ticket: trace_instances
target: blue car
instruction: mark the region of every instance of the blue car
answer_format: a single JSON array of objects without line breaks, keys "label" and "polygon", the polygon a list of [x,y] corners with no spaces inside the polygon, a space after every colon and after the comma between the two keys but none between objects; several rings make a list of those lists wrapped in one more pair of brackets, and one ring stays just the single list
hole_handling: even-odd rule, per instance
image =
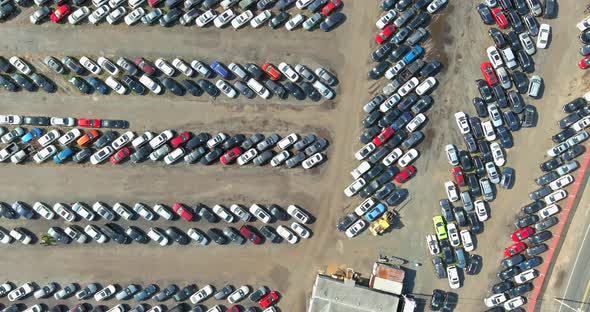
[{"label": "blue car", "polygon": [[379,203],[373,208],[365,215],[365,219],[370,222],[373,221],[386,211],[386,206],[381,203]]},{"label": "blue car", "polygon": [[55,155],[53,159],[56,164],[61,164],[71,156],[75,153],[74,152],[72,148],[67,148],[63,150],[56,155]]},{"label": "blue car", "polygon": [[400,130],[403,126],[411,120],[412,120],[413,117],[411,113],[407,111],[405,111],[402,115],[395,120],[391,125],[395,132],[396,131]]},{"label": "blue car", "polygon": [[105,95],[109,93],[109,89],[107,87],[102,81],[96,78],[90,76],[84,78],[88,84],[89,84],[97,91],[102,94],[106,94]]},{"label": "blue car", "polygon": [[424,50],[421,46],[417,45],[413,47],[412,47],[410,51],[406,53],[406,54],[403,58],[403,59],[407,65],[416,59],[424,52]]},{"label": "blue car", "polygon": [[216,61],[212,62],[210,67],[218,74],[225,79],[231,79],[231,76],[229,70],[222,64],[219,62]]},{"label": "blue car", "polygon": [[31,208],[24,203],[19,201],[18,201],[14,203],[13,202],[12,209],[13,209],[21,216],[27,219],[31,219],[35,216]]},{"label": "blue car", "polygon": [[26,134],[21,138],[21,142],[24,143],[26,143],[30,141],[34,138],[38,137],[42,134],[42,130],[38,128],[33,128]]},{"label": "blue car", "polygon": [[456,248],[455,250],[456,262],[456,266],[459,268],[465,268],[466,266],[466,256],[463,248]]}]

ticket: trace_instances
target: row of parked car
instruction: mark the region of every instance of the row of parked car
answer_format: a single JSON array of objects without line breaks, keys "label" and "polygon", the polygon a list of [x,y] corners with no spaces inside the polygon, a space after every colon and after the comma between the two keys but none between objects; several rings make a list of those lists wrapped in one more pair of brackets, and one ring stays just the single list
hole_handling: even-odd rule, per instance
[{"label": "row of parked car", "polygon": [[[421,130],[427,122],[425,112],[434,104],[430,94],[438,84],[435,76],[443,66],[436,59],[427,65],[421,58],[425,51],[418,43],[426,39],[427,32],[424,28],[431,21],[431,16],[445,5],[447,1],[403,1],[396,4],[395,1],[382,1],[381,8],[386,12],[376,21],[376,27],[383,30],[375,37],[376,43],[380,45],[371,55],[372,60],[379,62],[368,74],[369,79],[377,80],[384,76],[392,81],[383,88],[383,93],[374,96],[363,107],[363,111],[369,115],[362,121],[365,129],[359,139],[364,146],[355,153],[355,158],[362,162],[350,173],[354,180],[343,192],[348,198],[358,195],[364,200],[354,210],[338,220],[337,229],[346,233],[347,237],[353,237],[368,228],[373,235],[379,234],[391,223],[392,215],[387,212],[387,206],[397,206],[408,197],[407,189],[396,187],[395,182],[402,184],[409,180],[416,173],[416,168],[412,165],[420,155],[415,147],[425,138]],[[386,58],[399,60],[400,67],[394,71],[389,70],[391,63]],[[423,34],[408,46],[407,40],[414,32]],[[398,26],[393,25],[397,19]],[[386,41],[392,36],[391,42]],[[402,21],[401,16],[407,16]]]},{"label": "row of parked car", "polygon": [[[0,150],[0,162],[9,161],[20,164],[31,155],[36,163],[42,163],[51,158],[56,164],[73,163],[83,163],[89,160],[91,164],[97,165],[108,160],[114,165],[125,162],[129,159],[135,164],[145,162],[148,158],[153,162],[163,160],[169,166],[183,161],[187,164],[200,163],[204,165],[210,165],[218,161],[224,165],[236,163],[240,166],[253,162],[257,167],[269,163],[274,167],[294,168],[300,165],[305,169],[314,168],[326,160],[323,151],[328,147],[328,141],[313,134],[302,136],[296,133],[292,133],[283,138],[274,133],[266,137],[259,132],[248,137],[243,134],[229,135],[223,132],[217,133],[214,137],[204,131],[197,135],[188,131],[166,130],[159,134],[155,134],[149,131],[137,136],[132,130],[119,134],[113,131],[100,132],[96,130],[88,130],[83,133],[79,128],[74,128],[63,134],[58,128],[46,132],[41,128],[32,128],[28,131],[21,127],[14,128],[3,135],[4,129],[0,127],[0,137],[6,146]],[[278,152],[272,150],[276,145]]]},{"label": "row of parked car", "polygon": [[579,39],[582,45],[579,52],[582,57],[578,62],[578,66],[582,69],[586,69],[590,67],[590,16],[587,16],[581,21],[576,24],[576,26],[580,32]]},{"label": "row of parked car", "polygon": [[[303,100],[307,97],[313,101],[318,101],[322,98],[330,100],[336,96],[332,88],[338,84],[338,78],[327,69],[319,67],[312,71],[309,67],[299,64],[295,66],[282,62],[277,66],[267,61],[260,66],[250,62],[243,66],[237,63],[224,64],[215,60],[210,64],[194,59],[190,64],[179,58],[169,62],[162,58],[156,59],[153,63],[143,58],[136,58],[133,62],[123,57],[114,62],[105,57],[99,57],[96,61],[84,56],[78,59],[68,56],[63,57],[61,61],[54,57],[48,56],[43,59],[43,63],[55,73],[65,75],[69,73],[76,74],[67,80],[77,89],[84,94],[95,93],[108,94],[112,91],[122,95],[133,93],[143,95],[147,93],[162,94],[165,88],[179,97],[188,94],[199,96],[205,93],[214,98],[222,94],[230,98],[237,98],[240,94],[250,99],[256,96],[267,99],[273,95],[285,100],[289,95],[299,100]],[[0,71],[8,73],[13,72],[11,78],[0,75],[0,83],[7,91],[17,91],[21,88],[32,92],[40,88],[48,92],[56,92],[56,85],[44,75],[35,73],[32,66],[21,58],[13,56],[8,61],[0,56]],[[192,80],[192,78],[200,75],[205,79]],[[108,75],[103,81],[96,76]],[[178,82],[174,77],[188,78]],[[207,80],[220,77],[215,83]],[[29,82],[29,77],[36,83]]]},{"label": "row of parked car", "polygon": [[[99,283],[89,283],[83,287],[77,283],[71,283],[61,286],[55,282],[50,282],[41,286],[34,282],[27,282],[18,287],[9,281],[0,285],[0,297],[6,296],[10,302],[24,300],[33,297],[37,300],[41,299],[52,298],[56,300],[62,300],[75,297],[79,301],[93,300],[98,303],[113,300],[142,302],[150,300],[160,303],[171,300],[180,304],[168,310],[172,312],[241,312],[240,307],[248,302],[258,305],[265,312],[276,312],[276,305],[280,298],[279,292],[270,290],[266,285],[255,289],[248,285],[243,285],[236,288],[231,284],[227,284],[218,290],[214,285],[208,284],[200,288],[193,284],[189,284],[182,288],[173,283],[162,289],[157,284],[150,284],[144,287],[138,284],[130,284],[125,287],[117,284],[110,284],[104,287]],[[146,304],[141,303],[130,309],[127,304],[120,304],[110,309],[106,309],[101,305],[97,305],[91,308],[89,303],[82,303],[69,310],[75,312],[159,312],[166,311],[164,304],[157,304],[150,307]],[[22,311],[31,312],[67,312],[61,305],[56,306],[49,310],[44,304],[37,304]],[[225,300],[233,306],[226,310],[219,305],[207,310],[200,304],[210,299]],[[20,312],[18,305],[14,304],[1,311],[6,312]],[[258,307],[254,306],[245,311],[259,312]],[[192,308],[184,301],[189,301],[197,306]]]},{"label": "row of parked car", "polygon": [[[285,11],[294,5],[296,1],[282,1],[279,12],[273,13],[270,8],[277,2],[272,0],[263,0],[257,3],[258,13],[252,5],[256,2],[250,1],[250,5],[238,7],[238,1],[231,0],[221,3],[221,12],[199,0],[128,0],[93,0],[94,11],[90,6],[84,5],[87,0],[74,0],[71,5],[64,0],[56,1],[57,7],[53,10],[47,5],[48,0],[34,0],[39,6],[28,19],[33,24],[42,24],[48,17],[55,23],[59,23],[67,17],[67,22],[72,25],[77,25],[87,19],[89,24],[96,25],[104,21],[110,24],[118,24],[124,22],[128,27],[140,23],[147,25],[159,24],[164,27],[171,27],[177,24],[184,26],[195,25],[200,28],[207,27],[211,24],[218,28],[227,28],[232,27],[235,31],[248,25],[253,28],[260,28],[266,24],[274,30],[283,27],[289,31],[293,31],[300,26],[307,31],[312,31],[318,28],[327,32],[337,27],[346,20],[344,14],[337,12],[342,6],[342,0],[319,0],[305,7],[312,15],[308,17],[302,12],[292,16]],[[163,4],[165,8],[158,8]]]},{"label": "row of parked car", "polygon": [[[466,254],[475,248],[475,235],[483,231],[483,222],[489,219],[489,202],[494,201],[497,191],[494,186],[507,189],[512,188],[515,176],[514,169],[506,166],[506,150],[513,146],[512,132],[517,131],[523,127],[533,127],[536,123],[536,111],[532,105],[526,105],[521,94],[527,94],[532,98],[539,98],[542,94],[542,78],[533,75],[529,82],[524,72],[531,73],[534,69],[531,56],[536,52],[536,48],[543,49],[547,47],[549,30],[542,35],[532,25],[537,25],[533,13],[529,14],[534,21],[527,24],[528,32],[520,21],[519,16],[537,11],[536,1],[529,3],[522,1],[486,1],[475,7],[486,24],[497,23],[500,28],[505,28],[511,25],[512,29],[507,36],[496,28],[490,28],[489,34],[496,44],[486,50],[489,61],[481,64],[480,69],[484,78],[476,81],[481,97],[476,97],[472,101],[477,113],[477,117],[461,112],[455,113],[454,117],[465,144],[465,150],[460,150],[452,144],[445,146],[445,152],[452,169],[453,180],[444,182],[444,187],[447,198],[440,200],[441,214],[433,218],[435,235],[426,235],[427,243],[430,253],[434,256],[433,263],[437,277],[442,279],[446,276],[452,289],[461,287],[461,269],[468,274],[476,274],[480,269],[482,260],[480,256]],[[519,298],[506,303],[502,309],[511,310],[517,308]],[[510,75],[507,70],[518,67],[514,53],[517,54],[523,72],[514,70]],[[505,14],[511,16],[511,24],[498,17]],[[485,19],[487,11],[494,12],[490,20]],[[536,47],[533,43],[531,36],[538,36]],[[514,82],[516,91],[511,90]],[[453,203],[458,203],[459,207],[454,207]],[[559,200],[552,196],[550,200]],[[542,29],[551,29],[547,26]]]}]

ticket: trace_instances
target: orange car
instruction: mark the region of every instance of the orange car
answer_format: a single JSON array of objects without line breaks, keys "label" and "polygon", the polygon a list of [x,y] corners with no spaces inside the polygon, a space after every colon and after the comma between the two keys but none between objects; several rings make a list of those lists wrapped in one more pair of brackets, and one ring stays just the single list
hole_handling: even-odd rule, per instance
[{"label": "orange car", "polygon": [[77,144],[81,147],[83,147],[99,136],[99,133],[95,130],[90,130],[86,132],[86,134],[81,137],[77,140]]},{"label": "orange car", "polygon": [[280,79],[281,75],[281,74],[275,66],[269,63],[265,63],[262,65],[262,69],[270,78],[270,79],[275,81]]}]

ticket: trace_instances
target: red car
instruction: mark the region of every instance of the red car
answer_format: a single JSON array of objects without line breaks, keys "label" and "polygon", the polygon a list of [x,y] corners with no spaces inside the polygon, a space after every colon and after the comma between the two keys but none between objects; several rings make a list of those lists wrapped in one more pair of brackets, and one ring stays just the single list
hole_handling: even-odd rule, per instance
[{"label": "red car", "polygon": [[493,86],[497,84],[499,82],[495,72],[490,62],[482,62],[480,66],[481,71],[485,79],[489,86]]},{"label": "red car", "polygon": [[79,127],[96,128],[100,128],[101,126],[101,120],[99,119],[92,119],[82,118],[78,118],[78,125]]},{"label": "red car", "polygon": [[394,133],[394,131],[392,127],[387,127],[378,135],[373,138],[372,142],[377,146],[379,146],[386,142]]},{"label": "red car", "polygon": [[504,255],[505,257],[509,257],[513,255],[517,254],[525,250],[526,249],[526,245],[522,242],[517,242],[507,247],[504,251]]},{"label": "red car", "polygon": [[260,300],[259,299],[259,304],[262,308],[266,308],[274,304],[278,299],[278,294],[276,291],[272,291]]},{"label": "red car", "polygon": [[340,0],[331,0],[330,2],[323,7],[321,11],[324,16],[328,16],[334,9],[338,8],[342,5],[342,1]]},{"label": "red car", "polygon": [[249,225],[244,225],[239,230],[242,235],[250,240],[253,244],[258,245],[262,244],[262,240],[261,236],[256,233]]},{"label": "red car", "polygon": [[189,140],[190,138],[190,133],[186,131],[184,131],[170,141],[171,144],[174,149],[178,147],[183,143]]},{"label": "red car", "polygon": [[410,179],[414,174],[416,170],[416,168],[412,165],[410,165],[410,166],[402,168],[400,172],[394,176],[394,180],[399,183],[404,183]]},{"label": "red car", "polygon": [[146,76],[152,76],[155,72],[155,68],[146,60],[140,57],[134,60],[135,65],[136,65],[144,72]]},{"label": "red car", "polygon": [[281,75],[281,74],[275,66],[269,63],[264,63],[261,68],[270,78],[270,79],[275,81],[280,79]]},{"label": "red car", "polygon": [[179,203],[175,203],[172,208],[174,212],[187,221],[191,221],[193,217],[193,215],[183,204]]},{"label": "red car", "polygon": [[509,24],[506,16],[502,10],[501,8],[492,8],[491,11],[495,21],[500,28],[504,28],[508,27]]},{"label": "red car", "polygon": [[460,187],[464,187],[466,185],[465,182],[462,170],[460,167],[454,167],[452,171],[452,173],[458,186]]},{"label": "red car", "polygon": [[235,305],[233,306],[228,310],[226,311],[229,312],[241,312],[240,308],[238,307],[240,306]]},{"label": "red car", "polygon": [[116,164],[120,163],[123,159],[127,158],[131,153],[129,149],[127,147],[123,147],[122,149],[117,152],[117,153],[110,157],[110,160],[112,164]]},{"label": "red car", "polygon": [[242,154],[242,151],[240,147],[235,147],[233,148],[220,157],[220,162],[225,165],[227,165],[234,161],[236,158]]},{"label": "red car", "polygon": [[158,5],[162,0],[148,0],[148,2],[149,6],[153,8],[154,7]]},{"label": "red car", "polygon": [[380,32],[375,36],[375,39],[376,43],[381,44],[391,36],[395,32],[396,28],[395,26],[390,24],[391,25],[388,25]]},{"label": "red car", "polygon": [[590,67],[590,55],[587,56],[581,59],[578,63],[579,68],[584,69],[588,69],[586,68]]},{"label": "red car", "polygon": [[534,233],[534,229],[532,227],[528,226],[527,227],[521,228],[512,233],[511,238],[514,242],[518,242],[523,240],[530,236]]},{"label": "red car", "polygon": [[50,18],[54,23],[58,23],[60,21],[64,18],[71,13],[71,7],[68,5],[60,5],[52,14],[51,12]]}]

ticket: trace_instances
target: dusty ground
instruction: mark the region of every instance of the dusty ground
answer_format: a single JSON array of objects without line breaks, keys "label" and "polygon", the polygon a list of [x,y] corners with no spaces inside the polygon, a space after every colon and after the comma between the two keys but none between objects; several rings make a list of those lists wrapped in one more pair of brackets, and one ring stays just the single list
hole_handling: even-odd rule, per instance
[{"label": "dusty ground", "polygon": [[[349,20],[331,34],[257,30],[231,31],[135,27],[87,26],[78,27],[46,25],[32,26],[23,21],[24,14],[0,27],[1,48],[4,56],[17,55],[39,57],[46,55],[151,55],[214,58],[225,60],[280,60],[327,66],[336,72],[341,82],[336,102],[317,105],[292,103],[277,104],[260,101],[241,102],[198,100],[170,97],[113,97],[33,94],[2,95],[2,112],[36,115],[93,115],[98,117],[128,119],[135,130],[168,128],[236,132],[259,130],[283,132],[315,130],[330,137],[329,162],[312,173],[297,170],[274,170],[267,168],[175,167],[151,166],[114,168],[109,165],[93,168],[85,166],[1,166],[3,201],[55,201],[158,202],[253,203],[300,204],[317,218],[312,239],[294,246],[234,247],[210,247],[206,248],[98,245],[47,248],[12,246],[0,247],[2,278],[19,284],[28,281],[88,282],[155,283],[164,286],[171,282],[221,285],[226,282],[235,284],[268,285],[284,295],[279,305],[286,312],[304,311],[315,273],[329,264],[344,264],[368,273],[372,261],[381,253],[424,263],[422,267],[410,269],[413,280],[407,289],[420,298],[431,293],[433,287],[448,289],[447,280],[435,280],[424,241],[424,234],[432,231],[432,216],[439,213],[438,200],[444,196],[442,182],[452,176],[441,149],[449,142],[461,143],[450,114],[460,110],[474,112],[469,99],[478,93],[473,82],[479,75],[478,64],[485,59],[485,48],[492,43],[474,9],[475,0],[467,4],[454,2],[438,17],[430,28],[434,38],[429,44],[427,59],[436,56],[448,66],[440,77],[433,109],[428,112],[427,140],[419,146],[418,176],[408,183],[412,198],[401,208],[400,223],[392,233],[376,239],[366,235],[350,241],[334,230],[335,220],[359,202],[344,197],[341,190],[350,183],[349,171],[357,164],[352,155],[360,146],[357,139],[361,129],[362,105],[385,83],[369,83],[365,77],[369,66],[368,55],[373,48],[374,22],[381,12],[376,5],[358,1],[346,1],[344,11]],[[480,311],[487,288],[493,283],[496,269],[516,212],[525,203],[544,151],[551,146],[550,138],[564,101],[584,92],[582,74],[576,67],[578,45],[573,20],[580,20],[581,2],[561,1],[559,19],[551,21],[554,33],[550,48],[535,55],[537,72],[544,77],[547,89],[543,100],[531,102],[540,110],[539,127],[515,133],[515,147],[508,152],[508,164],[518,172],[514,190],[502,192],[492,206],[492,219],[486,223],[484,233],[477,238],[477,253],[484,257],[484,267],[480,276],[467,278],[461,291],[458,311]],[[26,226],[38,233],[63,222],[35,221]],[[11,227],[21,223],[1,219],[0,226]]]}]

